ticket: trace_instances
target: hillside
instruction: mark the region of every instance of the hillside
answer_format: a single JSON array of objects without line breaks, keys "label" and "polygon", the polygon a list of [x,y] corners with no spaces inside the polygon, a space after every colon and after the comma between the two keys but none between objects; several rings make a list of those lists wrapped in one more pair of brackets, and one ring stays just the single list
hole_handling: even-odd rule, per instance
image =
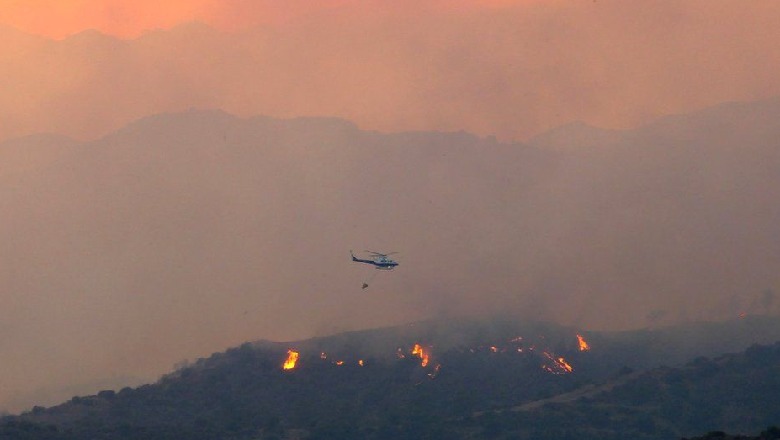
[{"label": "hillside", "polygon": [[[461,417],[476,409],[535,399],[575,388],[588,378],[586,373],[568,371],[557,358],[564,357],[573,364],[588,352],[579,352],[575,330],[549,324],[492,323],[463,321],[456,323],[421,323],[400,327],[348,333],[330,337],[286,343],[261,341],[211,355],[164,377],[156,384],[73,398],[69,402],[48,409],[38,408],[4,425],[5,433],[21,427],[35,431],[26,421],[58,426],[56,438],[237,438],[294,438],[299,431],[309,438],[373,438],[408,437],[422,429],[426,439],[456,432],[444,421]],[[293,369],[282,368],[290,348],[301,354]]]},{"label": "hillside", "polygon": [[[239,439],[278,438],[359,438],[363,439],[408,438],[563,438],[574,433],[580,438],[624,438],[629,434],[637,438],[662,439],[725,428],[741,432],[754,431],[773,422],[777,367],[780,363],[780,345],[755,346],[738,355],[721,355],[711,360],[701,357],[684,366],[639,369],[631,373],[618,345],[610,345],[609,339],[598,333],[586,333],[587,350],[582,350],[576,329],[540,323],[456,320],[346,333],[329,337],[284,343],[261,341],[249,343],[182,366],[153,384],[73,398],[68,402],[46,409],[40,406],[18,417],[7,418],[0,428],[0,438],[15,438],[23,430],[32,439],[232,438]],[[623,351],[632,339],[634,353],[646,351],[660,360],[664,352],[644,345],[646,333],[638,332],[633,336],[622,334]],[[667,343],[681,347],[689,327],[665,330]],[[290,349],[298,354],[293,369],[283,369]],[[745,337],[737,334],[726,346]]]},{"label": "hillside", "polygon": [[780,439],[780,429],[775,426],[773,426],[762,432],[757,436],[743,435],[731,435],[727,434],[722,431],[714,431],[699,437],[693,437],[689,439],[682,439],[685,440],[756,440],[773,440]]},{"label": "hillside", "polygon": [[767,346],[754,346],[742,353],[725,355],[714,358],[699,358],[682,367],[674,368],[664,367],[636,374],[628,380],[617,379],[613,385],[575,399],[549,400],[543,405],[522,405],[502,411],[480,414],[473,422],[475,426],[485,426],[496,432],[495,438],[525,438],[554,439],[574,437],[580,439],[672,439],[710,431],[755,432],[780,420],[780,383],[777,379],[780,368],[780,343]]}]

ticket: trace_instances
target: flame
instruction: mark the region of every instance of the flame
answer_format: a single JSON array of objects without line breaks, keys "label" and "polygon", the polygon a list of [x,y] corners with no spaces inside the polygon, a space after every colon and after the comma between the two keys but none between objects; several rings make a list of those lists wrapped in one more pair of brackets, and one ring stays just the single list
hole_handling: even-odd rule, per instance
[{"label": "flame", "polygon": [[547,351],[543,352],[544,356],[548,358],[552,362],[552,366],[548,365],[541,365],[542,368],[550,373],[555,374],[567,374],[573,372],[573,367],[562,357],[556,357]]},{"label": "flame", "polygon": [[361,358],[358,362],[359,366],[363,367],[364,366],[364,362]]},{"label": "flame", "polygon": [[558,357],[557,359],[557,363],[559,367],[563,368],[566,372],[570,372],[569,373],[573,371],[573,367],[562,357]]},{"label": "flame", "polygon": [[498,351],[497,347],[493,346],[491,346],[490,349],[493,353],[496,353]]},{"label": "flame", "polygon": [[579,345],[579,349],[581,352],[584,351],[588,351],[590,350],[590,346],[587,342],[582,335],[578,334],[577,335]]},{"label": "flame", "polygon": [[422,367],[426,367],[428,365],[429,359],[429,355],[425,353],[423,349],[419,344],[415,344],[412,350],[411,354],[414,355],[418,355],[422,361],[421,364]]},{"label": "flame", "polygon": [[283,369],[286,370],[294,369],[299,356],[299,353],[295,351],[290,349],[287,353],[288,353],[288,356],[286,361],[284,362]]},{"label": "flame", "polygon": [[340,366],[344,364],[344,361],[340,361],[342,360],[338,361],[335,362],[337,366]]}]

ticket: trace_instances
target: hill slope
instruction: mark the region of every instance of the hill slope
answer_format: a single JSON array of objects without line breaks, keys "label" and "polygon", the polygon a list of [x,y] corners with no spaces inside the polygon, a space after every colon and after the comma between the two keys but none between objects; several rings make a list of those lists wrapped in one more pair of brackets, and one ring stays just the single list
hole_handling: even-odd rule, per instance
[{"label": "hill slope", "polygon": [[510,408],[506,411],[482,414],[473,421],[474,425],[495,433],[494,438],[525,438],[554,439],[574,437],[580,439],[672,439],[709,431],[755,432],[780,420],[780,383],[777,378],[780,371],[780,343],[768,346],[753,346],[743,353],[726,355],[714,358],[699,358],[683,367],[657,369],[632,375],[628,380],[618,378],[608,386],[593,389],[572,398],[551,399]]},{"label": "hill slope", "polygon": [[[78,397],[49,409],[38,407],[22,416],[7,418],[0,427],[0,438],[26,432],[30,439],[235,438],[360,438],[364,439],[407,438],[566,438],[626,438],[664,439],[722,428],[744,432],[768,426],[776,415],[777,367],[780,363],[780,345],[752,347],[742,354],[698,359],[682,367],[664,367],[629,373],[619,345],[613,345],[603,334],[585,333],[591,349],[581,352],[575,329],[548,324],[504,321],[429,322],[287,343],[259,342],[243,345],[184,366],[154,384]],[[634,352],[648,351],[660,359],[663,352],[644,345],[646,334],[622,335],[623,350],[632,339]],[[667,343],[679,345],[688,327],[667,330]],[[292,370],[282,368],[290,349],[299,354]]]}]

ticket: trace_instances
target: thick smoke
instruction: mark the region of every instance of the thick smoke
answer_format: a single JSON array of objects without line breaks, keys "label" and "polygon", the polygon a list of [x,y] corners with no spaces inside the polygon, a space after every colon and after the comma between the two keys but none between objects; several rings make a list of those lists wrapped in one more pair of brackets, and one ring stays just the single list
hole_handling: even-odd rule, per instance
[{"label": "thick smoke", "polygon": [[[462,133],[382,133],[362,131],[345,121],[322,119],[241,119],[219,112],[191,112],[147,118],[98,141],[83,144],[47,135],[2,144],[3,163],[12,165],[3,175],[2,216],[3,358],[18,360],[7,365],[6,401],[28,389],[49,387],[55,370],[57,383],[84,383],[88,377],[155,376],[182,359],[190,359],[252,339],[290,340],[323,333],[387,325],[435,316],[489,315],[500,312],[529,320],[548,320],[595,329],[620,329],[669,324],[685,320],[737,318],[741,313],[771,312],[778,281],[778,197],[777,102],[721,106],[695,115],[667,119],[634,131],[604,135],[613,142],[585,149],[557,141],[577,138],[578,125],[541,142],[545,148],[499,142]],[[349,250],[399,251],[400,268],[384,274],[350,260]],[[359,288],[368,277],[373,277],[367,290]]]}]

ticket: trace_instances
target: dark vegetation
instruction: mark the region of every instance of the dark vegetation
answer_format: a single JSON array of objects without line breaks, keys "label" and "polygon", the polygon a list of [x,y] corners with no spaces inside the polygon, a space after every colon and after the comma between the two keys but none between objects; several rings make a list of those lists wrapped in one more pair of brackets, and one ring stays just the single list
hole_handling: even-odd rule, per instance
[{"label": "dark vegetation", "polygon": [[[464,322],[446,325],[433,323],[339,335],[291,344],[261,342],[244,345],[197,361],[160,379],[156,384],[76,398],[52,408],[36,407],[21,416],[6,417],[0,425],[0,439],[64,440],[79,439],[367,439],[427,438],[566,439],[673,439],[708,432],[707,439],[748,437],[715,437],[720,429],[730,432],[757,432],[780,421],[780,344],[750,347],[744,353],[697,358],[685,365],[646,369],[627,366],[628,335],[621,336],[592,334],[592,351],[579,352],[575,330],[551,325],[486,324]],[[301,352],[294,370],[281,370],[289,347]],[[411,353],[411,346],[419,341],[432,355],[424,368],[420,357]],[[568,374],[543,353],[565,358],[575,369]],[[763,432],[761,439],[774,439],[775,428]],[[640,351],[644,338],[632,350]]]},{"label": "dark vegetation", "polygon": [[719,429],[732,432],[755,432],[763,426],[770,426],[780,420],[780,342],[770,346],[753,346],[741,354],[724,355],[713,359],[700,357],[680,368],[663,367],[641,373],[609,390],[569,402],[548,404],[537,409],[525,411],[516,410],[490,414],[489,422],[474,420],[475,426],[492,427],[495,438],[522,438],[545,439],[575,438],[580,439],[671,439]]},{"label": "dark vegetation", "polygon": [[712,431],[701,437],[695,437],[688,439],[682,439],[685,440],[775,440],[780,439],[780,428],[773,426],[762,432],[757,436],[737,435],[730,435],[722,431]]}]

